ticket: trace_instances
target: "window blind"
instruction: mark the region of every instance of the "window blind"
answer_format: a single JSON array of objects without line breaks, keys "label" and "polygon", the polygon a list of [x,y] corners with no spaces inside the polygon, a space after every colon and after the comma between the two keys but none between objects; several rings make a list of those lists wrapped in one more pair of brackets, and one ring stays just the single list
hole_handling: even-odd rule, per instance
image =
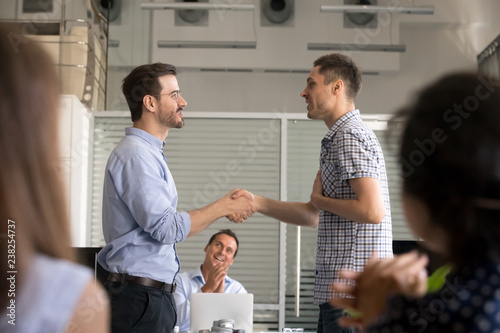
[{"label": "window blind", "polygon": [[[317,228],[300,227],[300,240],[301,244],[300,257],[300,286],[299,317],[296,317],[297,251],[297,231],[299,227],[287,224],[286,275],[285,322],[287,327],[302,327],[307,331],[312,332],[316,331],[319,312],[318,307],[313,304],[313,297],[316,249],[317,239]],[[323,122],[303,120],[288,120],[287,151],[287,201],[309,202],[313,183],[319,168],[320,142],[328,130]]]},{"label": "window blind", "polygon": [[[257,119],[196,119],[188,118],[182,130],[171,130],[166,141],[165,153],[169,167],[175,180],[179,196],[178,211],[192,210],[213,202],[235,188],[244,188],[254,193],[277,199],[279,194],[280,133],[272,130],[279,127],[279,120]],[[239,238],[240,244],[238,255],[229,271],[229,275],[242,283],[249,293],[253,293],[255,303],[278,303],[279,223],[260,214],[255,214],[252,218],[241,224],[235,224],[225,219],[220,219],[200,234],[191,237],[176,246],[183,270],[193,269],[202,263],[205,255],[203,250],[212,234],[224,228],[231,228]]]},{"label": "window blind", "polygon": [[129,117],[94,117],[93,153],[92,178],[91,220],[90,233],[90,245],[93,247],[103,247],[105,244],[102,231],[102,203],[104,172],[107,161],[111,152],[124,135],[124,129],[133,125]]}]

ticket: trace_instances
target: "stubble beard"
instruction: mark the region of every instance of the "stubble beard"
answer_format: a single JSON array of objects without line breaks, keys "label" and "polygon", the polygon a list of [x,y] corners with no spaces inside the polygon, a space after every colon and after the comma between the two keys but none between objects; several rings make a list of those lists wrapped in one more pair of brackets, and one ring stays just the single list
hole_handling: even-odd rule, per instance
[{"label": "stubble beard", "polygon": [[179,121],[175,118],[179,117],[177,115],[177,111],[180,109],[177,109],[176,112],[172,112],[167,115],[166,115],[162,112],[159,113],[158,117],[161,124],[169,128],[177,128],[179,129],[183,127],[185,123],[183,118]]},{"label": "stubble beard", "polygon": [[317,118],[317,113],[315,111],[317,110],[312,109],[310,112],[308,109],[307,116],[306,114],[307,118],[314,120]]}]

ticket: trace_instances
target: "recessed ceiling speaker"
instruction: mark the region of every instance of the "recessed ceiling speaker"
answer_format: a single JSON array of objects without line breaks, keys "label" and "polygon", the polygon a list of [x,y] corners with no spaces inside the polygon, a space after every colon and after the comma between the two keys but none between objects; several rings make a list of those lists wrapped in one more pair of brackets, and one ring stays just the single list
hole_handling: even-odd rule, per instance
[{"label": "recessed ceiling speaker", "polygon": [[53,0],[46,1],[42,3],[38,0],[23,0],[22,7],[22,13],[25,14],[46,13],[53,13],[54,9],[54,5]]},{"label": "recessed ceiling speaker", "polygon": [[[361,27],[373,29],[377,28],[377,13],[344,13],[344,28],[357,28]],[[344,0],[344,5],[377,5],[377,0]]]},{"label": "recessed ceiling speaker", "polygon": [[[183,9],[181,10],[176,10],[176,25],[207,25],[208,19],[208,10],[201,10]],[[207,3],[209,0],[176,0],[176,2],[193,3]],[[180,23],[177,19],[178,16],[185,24]]]},{"label": "recessed ceiling speaker", "polygon": [[91,3],[93,9],[97,11],[105,17],[107,18],[108,22],[112,22],[116,20],[120,16],[121,10],[121,4],[122,0],[92,0]]},{"label": "recessed ceiling speaker", "polygon": [[291,26],[293,22],[294,6],[294,0],[261,0],[261,26],[286,25]]}]

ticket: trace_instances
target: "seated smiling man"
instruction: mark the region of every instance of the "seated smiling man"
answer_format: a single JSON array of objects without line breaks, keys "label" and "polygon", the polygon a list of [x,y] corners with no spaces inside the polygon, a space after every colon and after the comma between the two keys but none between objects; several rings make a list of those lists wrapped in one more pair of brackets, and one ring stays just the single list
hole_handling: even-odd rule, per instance
[{"label": "seated smiling man", "polygon": [[213,234],[204,250],[206,254],[203,264],[199,267],[193,270],[179,274],[176,279],[177,287],[174,295],[177,309],[177,325],[180,331],[190,331],[190,295],[193,293],[247,293],[246,289],[237,281],[226,275],[230,265],[232,265],[238,251],[239,243],[236,234],[229,229],[225,229]]}]

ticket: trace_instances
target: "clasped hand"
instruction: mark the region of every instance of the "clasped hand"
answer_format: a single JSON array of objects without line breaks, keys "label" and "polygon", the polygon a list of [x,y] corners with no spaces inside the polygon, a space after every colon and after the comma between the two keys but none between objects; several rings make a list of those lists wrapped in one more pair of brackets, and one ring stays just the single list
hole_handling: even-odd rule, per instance
[{"label": "clasped hand", "polygon": [[321,177],[322,172],[319,170],[316,175],[311,194],[310,199],[313,206],[317,209],[321,209],[319,205],[318,204],[318,199],[323,197],[324,196],[324,192]]},{"label": "clasped hand", "polygon": [[220,262],[213,265],[208,268],[208,273],[205,285],[201,288],[202,292],[207,293],[224,293],[225,285],[225,278],[227,274],[228,267],[227,263]]},{"label": "clasped hand", "polygon": [[346,294],[353,298],[333,298],[329,303],[335,307],[351,309],[359,313],[361,318],[353,318],[345,317],[339,320],[339,324],[346,327],[355,327],[362,328],[374,322],[386,309],[387,298],[392,295],[399,294],[411,297],[422,297],[427,291],[427,274],[426,267],[428,263],[428,257],[415,251],[392,258],[376,258],[376,254],[372,255],[361,273],[348,270],[340,270],[339,279],[351,280],[351,283],[333,283],[332,288],[334,293]]},{"label": "clasped hand", "polygon": [[228,204],[232,213],[226,216],[230,221],[237,223],[241,223],[253,215],[257,210],[255,199],[254,195],[250,192],[246,190],[242,189],[232,189],[224,198],[228,200]]}]

